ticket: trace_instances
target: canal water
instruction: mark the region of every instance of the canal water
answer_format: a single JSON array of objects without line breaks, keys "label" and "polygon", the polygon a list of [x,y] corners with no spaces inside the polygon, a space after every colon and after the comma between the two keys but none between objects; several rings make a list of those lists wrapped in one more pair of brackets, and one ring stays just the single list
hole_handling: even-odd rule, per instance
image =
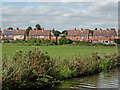
[{"label": "canal water", "polygon": [[64,88],[69,88],[69,89],[71,88],[80,89],[84,88],[83,89],[87,88],[85,89],[89,88],[93,89],[98,88],[118,88],[119,84],[119,80],[120,68],[116,68],[108,71],[104,71],[98,74],[93,75],[79,78],[74,78],[63,81],[63,84],[57,87],[58,88],[60,89],[61,87],[61,90]]}]

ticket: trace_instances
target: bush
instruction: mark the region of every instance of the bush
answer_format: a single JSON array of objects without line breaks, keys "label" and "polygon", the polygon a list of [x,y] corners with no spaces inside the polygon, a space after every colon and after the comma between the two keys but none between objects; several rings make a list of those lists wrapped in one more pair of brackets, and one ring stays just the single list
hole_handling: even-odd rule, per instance
[{"label": "bush", "polygon": [[73,41],[69,39],[65,38],[61,38],[60,40],[59,38],[59,44],[61,45],[65,44],[69,44],[73,43]]},{"label": "bush", "polygon": [[14,57],[12,62],[9,64],[6,58],[3,59],[3,68],[2,77],[3,83],[2,81],[3,89],[4,90],[10,90],[22,88],[40,88],[45,86],[49,86],[51,87],[53,86],[55,81],[56,81],[54,77],[51,75],[50,74],[53,68],[51,67],[53,67],[53,63],[49,56],[45,53],[41,52],[41,50],[36,48],[37,49],[26,51],[28,52],[24,52],[24,53],[21,51],[16,52],[15,57]]}]

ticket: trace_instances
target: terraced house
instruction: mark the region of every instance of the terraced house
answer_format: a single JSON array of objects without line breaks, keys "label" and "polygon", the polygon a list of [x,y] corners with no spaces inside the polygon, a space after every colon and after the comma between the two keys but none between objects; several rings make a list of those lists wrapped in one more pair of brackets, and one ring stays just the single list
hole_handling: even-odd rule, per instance
[{"label": "terraced house", "polygon": [[12,29],[4,29],[3,33],[2,34],[2,40],[10,40],[8,41],[14,40],[13,31]]},{"label": "terraced house", "polygon": [[83,29],[82,27],[80,31],[79,28],[77,31],[76,28],[73,30],[68,30],[68,34],[66,38],[68,38],[74,41],[87,41],[85,42],[89,41],[89,30],[83,30]]},{"label": "terraced house", "polygon": [[16,39],[20,40],[24,40],[26,37],[26,35],[25,30],[13,30],[13,32],[14,40],[18,40]]},{"label": "terraced house", "polygon": [[118,30],[118,36],[120,40],[120,30]]},{"label": "terraced house", "polygon": [[118,39],[118,36],[116,31],[114,30],[108,30],[110,29],[105,30],[99,29],[101,30],[94,30],[93,33],[93,37],[89,40],[92,40],[92,43],[114,43],[114,39]]},{"label": "terraced house", "polygon": [[14,40],[18,40],[16,39],[21,40],[25,39],[25,30],[14,30],[8,29],[4,29],[2,36],[2,40],[10,40],[8,41]]},{"label": "terraced house", "polygon": [[46,39],[51,40],[51,34],[50,30],[44,30],[44,28],[41,29],[43,30],[38,30],[36,27],[36,30],[30,30],[29,33],[29,38],[33,38],[31,37],[38,39]]}]

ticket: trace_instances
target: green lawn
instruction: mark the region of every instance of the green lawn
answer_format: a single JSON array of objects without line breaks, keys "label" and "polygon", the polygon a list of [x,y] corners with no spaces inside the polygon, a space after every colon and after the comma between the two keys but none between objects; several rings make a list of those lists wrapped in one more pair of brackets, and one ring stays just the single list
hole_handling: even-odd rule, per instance
[{"label": "green lawn", "polygon": [[[83,56],[84,55],[88,55],[92,52],[108,53],[116,52],[115,51],[116,48],[114,47],[84,47],[70,46],[36,46],[37,47],[41,49],[43,51],[47,51],[50,56],[54,58],[62,57],[62,58],[66,57],[70,57],[76,54],[79,54]],[[5,53],[9,58],[12,58],[14,55],[16,51],[16,50],[20,50],[25,51],[29,49],[33,49],[35,46],[21,46],[11,45],[12,44],[8,45],[3,44],[2,47],[2,55],[3,57]]]}]

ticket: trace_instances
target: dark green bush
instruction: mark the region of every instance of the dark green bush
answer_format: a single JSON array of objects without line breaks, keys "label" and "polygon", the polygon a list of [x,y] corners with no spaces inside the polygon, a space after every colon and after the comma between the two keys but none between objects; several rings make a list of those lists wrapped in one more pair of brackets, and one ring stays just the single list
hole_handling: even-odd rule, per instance
[{"label": "dark green bush", "polygon": [[65,44],[69,44],[73,43],[73,41],[65,37],[64,37],[60,39],[59,40],[59,44],[61,45]]},{"label": "dark green bush", "polygon": [[22,53],[24,52],[20,51],[16,52],[15,56],[10,64],[8,62],[6,58],[3,59],[3,68],[2,77],[3,83],[2,81],[3,89],[4,90],[10,90],[22,88],[40,88],[46,86],[50,86],[50,87],[54,86],[54,82],[56,81],[54,77],[51,75],[50,74],[52,70],[53,72],[53,64],[54,64],[50,58],[47,54],[48,53],[44,53],[39,49],[33,49],[35,50],[30,50],[26,52]]}]

